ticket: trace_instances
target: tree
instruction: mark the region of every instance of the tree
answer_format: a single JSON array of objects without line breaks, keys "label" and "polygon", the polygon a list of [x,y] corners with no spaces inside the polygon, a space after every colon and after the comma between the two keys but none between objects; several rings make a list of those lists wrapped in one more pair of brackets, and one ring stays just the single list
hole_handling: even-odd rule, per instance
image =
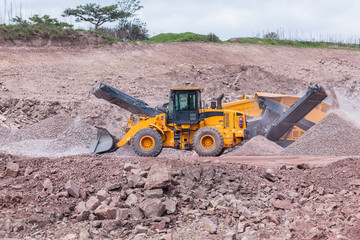
[{"label": "tree", "polygon": [[85,5],[78,5],[75,9],[67,8],[62,15],[64,17],[71,16],[75,16],[77,22],[85,21],[89,22],[95,26],[95,31],[97,31],[99,26],[100,26],[107,22],[113,22],[119,19],[126,18],[132,14],[130,13],[119,9],[117,4],[102,7],[101,5],[94,3],[89,3]]},{"label": "tree", "polygon": [[121,10],[130,14],[126,17],[124,18],[133,17],[137,11],[143,8],[142,4],[141,6],[140,4],[140,0],[118,0],[117,3],[120,9]]},{"label": "tree", "polygon": [[279,39],[279,35],[277,33],[273,32],[269,32],[263,36],[265,39],[271,39],[269,40]]},{"label": "tree", "polygon": [[117,27],[118,34],[120,38],[133,41],[134,40],[144,40],[148,39],[148,31],[146,27],[146,24],[140,21],[140,20],[136,18],[130,21],[128,20],[124,21],[120,21],[118,26]]},{"label": "tree", "polygon": [[125,12],[130,13],[125,17],[120,19],[119,23],[117,27],[117,32],[119,37],[126,40],[144,40],[148,39],[148,31],[146,27],[146,23],[145,23],[139,20],[141,19],[136,18],[136,12],[143,8],[143,7],[144,6],[140,5],[140,0],[118,0],[117,2],[120,9]]}]

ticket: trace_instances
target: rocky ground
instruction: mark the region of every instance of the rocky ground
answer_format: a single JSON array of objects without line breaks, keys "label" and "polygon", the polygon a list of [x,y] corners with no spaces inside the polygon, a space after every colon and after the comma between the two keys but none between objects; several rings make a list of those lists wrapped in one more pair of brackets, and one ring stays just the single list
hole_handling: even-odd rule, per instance
[{"label": "rocky ground", "polygon": [[360,189],[360,158],[351,158],[318,168],[310,168],[308,164],[288,165],[266,168],[236,163],[224,163],[212,160],[198,161],[191,161],[181,158],[127,158],[87,155],[81,155],[57,158],[29,158],[10,155],[1,155],[2,170],[1,193],[1,237],[48,239],[183,239],[191,236],[195,239],[357,239],[360,225],[359,199]]},{"label": "rocky ground", "polygon": [[[0,238],[31,239],[267,239],[359,239],[360,217],[360,171],[358,114],[360,71],[360,53],[356,51],[328,50],[242,45],[189,43],[153,44],[119,44],[95,48],[53,47],[30,48],[26,47],[0,47]],[[304,93],[308,84],[315,82],[334,89],[338,96],[342,113],[333,113],[311,129],[292,146],[282,149],[263,138],[257,137],[217,158],[198,158],[193,152],[164,149],[158,158],[138,158],[128,146],[113,153],[99,156],[87,154],[87,149],[96,132],[95,126],[104,126],[117,136],[122,136],[129,113],[91,95],[90,90],[101,82],[114,86],[155,106],[167,101],[170,87],[204,87],[203,98],[206,102],[224,92],[226,101],[240,99],[243,93],[251,95],[258,91],[299,95]]]}]

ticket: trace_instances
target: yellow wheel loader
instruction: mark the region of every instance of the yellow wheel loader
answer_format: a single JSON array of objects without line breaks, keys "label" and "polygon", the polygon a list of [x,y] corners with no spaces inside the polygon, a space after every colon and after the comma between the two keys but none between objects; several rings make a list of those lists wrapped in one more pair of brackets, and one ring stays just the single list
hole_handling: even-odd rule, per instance
[{"label": "yellow wheel loader", "polygon": [[249,133],[246,127],[246,120],[244,114],[239,111],[222,109],[220,98],[217,103],[212,103],[213,108],[205,109],[204,104],[201,100],[201,89],[197,88],[177,88],[171,89],[170,96],[170,101],[161,107],[150,107],[143,100],[136,99],[117,89],[102,83],[92,91],[96,97],[104,99],[125,109],[132,113],[129,119],[125,130],[126,134],[119,140],[110,134],[106,129],[98,127],[98,133],[97,138],[90,147],[90,151],[96,153],[103,153],[113,151],[127,144],[131,144],[135,153],[140,156],[157,156],[161,151],[163,147],[175,148],[185,150],[195,150],[198,155],[203,156],[218,156],[227,148],[233,147],[249,137]]},{"label": "yellow wheel loader", "polygon": [[301,98],[287,95],[256,93],[253,99],[243,95],[243,100],[222,104],[223,94],[211,103],[211,107],[205,107],[201,97],[201,88],[175,88],[170,90],[170,100],[161,107],[151,107],[143,101],[132,97],[121,91],[108,85],[102,83],[91,92],[97,97],[104,99],[131,112],[125,131],[125,136],[120,140],[109,133],[106,129],[99,127],[97,137],[90,147],[90,152],[97,153],[102,153],[114,151],[127,144],[131,144],[135,153],[140,156],[157,156],[164,147],[186,150],[195,150],[199,156],[220,156],[226,148],[231,148],[256,135],[262,135],[284,147],[298,138],[304,132],[326,115],[325,111],[330,107],[322,102],[327,96],[323,88],[316,84],[310,85],[305,95]]}]

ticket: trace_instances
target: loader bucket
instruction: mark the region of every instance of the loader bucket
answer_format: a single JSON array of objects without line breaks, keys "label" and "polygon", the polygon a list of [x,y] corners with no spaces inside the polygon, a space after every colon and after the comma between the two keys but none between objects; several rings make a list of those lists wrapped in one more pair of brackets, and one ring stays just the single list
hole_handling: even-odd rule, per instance
[{"label": "loader bucket", "polygon": [[93,141],[89,149],[91,153],[103,153],[116,151],[118,148],[116,144],[117,144],[117,141],[115,137],[109,133],[109,131],[104,128],[100,127],[96,127],[98,130],[97,134],[97,138],[94,140]]}]

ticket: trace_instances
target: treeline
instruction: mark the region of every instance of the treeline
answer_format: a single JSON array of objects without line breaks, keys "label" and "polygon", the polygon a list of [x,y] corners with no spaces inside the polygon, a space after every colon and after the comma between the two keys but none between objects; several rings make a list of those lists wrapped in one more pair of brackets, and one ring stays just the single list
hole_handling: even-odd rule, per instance
[{"label": "treeline", "polygon": [[[94,26],[89,31],[99,34],[111,41],[127,41],[144,40],[148,39],[148,30],[145,23],[138,19],[136,13],[144,7],[140,4],[140,0],[118,0],[115,4],[107,6],[101,6],[100,4],[90,3],[83,5],[79,5],[74,8],[66,8],[61,16],[66,17],[74,17],[76,22],[88,22]],[[8,3],[4,0],[4,17],[0,17],[4,23],[0,25],[0,34],[5,39],[26,39],[34,35],[38,35],[42,37],[62,37],[77,34],[78,31],[85,31],[82,29],[74,29],[73,25],[66,22],[60,22],[57,18],[52,18],[48,15],[41,16],[36,14],[27,19],[23,19],[22,15],[21,4],[18,11],[14,11],[12,3],[9,6],[9,11],[6,10]],[[103,27],[104,23],[116,22],[112,27]],[[9,24],[5,24],[7,15]],[[19,13],[14,17],[12,17],[14,13]]]}]

